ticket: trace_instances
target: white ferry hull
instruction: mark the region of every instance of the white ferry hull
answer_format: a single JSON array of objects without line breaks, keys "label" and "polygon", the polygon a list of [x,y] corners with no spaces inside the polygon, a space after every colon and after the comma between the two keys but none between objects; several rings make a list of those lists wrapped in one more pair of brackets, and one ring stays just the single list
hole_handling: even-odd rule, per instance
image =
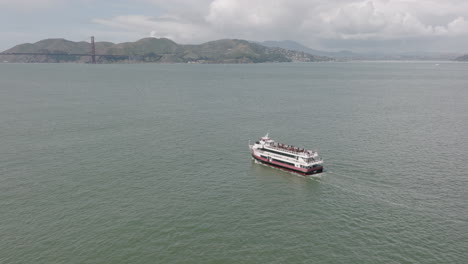
[{"label": "white ferry hull", "polygon": [[271,162],[267,159],[257,156],[256,155],[252,153],[252,158],[257,161],[268,166],[281,169],[284,170],[302,175],[311,175],[324,172],[323,171],[323,166],[314,167],[314,168],[306,170],[301,170],[295,167],[277,162]]}]

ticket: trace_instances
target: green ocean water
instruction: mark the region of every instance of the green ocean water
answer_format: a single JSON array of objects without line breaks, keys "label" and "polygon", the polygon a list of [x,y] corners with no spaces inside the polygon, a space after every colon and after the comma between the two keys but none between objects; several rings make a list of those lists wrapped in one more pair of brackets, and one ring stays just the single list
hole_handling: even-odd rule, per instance
[{"label": "green ocean water", "polygon": [[[361,62],[357,63],[319,63],[232,65],[168,65],[0,64],[0,263],[360,263],[468,263],[468,64],[437,62]],[[249,156],[248,140],[254,140],[268,132],[275,141],[318,150],[327,171],[318,177],[302,177],[254,163]]]}]

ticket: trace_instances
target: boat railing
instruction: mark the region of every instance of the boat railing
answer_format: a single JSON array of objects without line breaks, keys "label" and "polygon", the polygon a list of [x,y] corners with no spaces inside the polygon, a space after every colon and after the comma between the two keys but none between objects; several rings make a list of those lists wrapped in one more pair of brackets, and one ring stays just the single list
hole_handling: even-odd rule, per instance
[{"label": "boat railing", "polygon": [[[308,157],[312,157],[313,156],[315,152],[310,150],[300,149],[303,151],[300,151],[292,150],[286,147],[286,148],[276,146],[272,144],[267,144],[265,145],[273,149],[289,153],[301,155],[302,154]],[[290,146],[290,148],[295,148],[292,146]]]}]

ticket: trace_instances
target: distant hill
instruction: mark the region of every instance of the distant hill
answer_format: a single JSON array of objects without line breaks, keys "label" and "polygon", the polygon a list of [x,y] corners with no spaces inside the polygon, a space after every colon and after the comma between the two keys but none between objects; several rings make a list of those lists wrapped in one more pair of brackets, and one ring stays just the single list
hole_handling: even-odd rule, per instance
[{"label": "distant hill", "polygon": [[[126,63],[147,62],[170,63],[252,63],[275,62],[304,62],[329,61],[331,58],[309,54],[303,51],[295,51],[277,47],[268,47],[244,40],[228,39],[213,41],[197,45],[181,45],[165,38],[146,38],[133,42],[115,44],[110,42],[95,42],[96,54],[107,55],[115,55],[111,57],[97,56],[98,63]],[[37,63],[74,62],[90,62],[90,57],[63,55],[67,54],[90,54],[92,44],[85,42],[75,42],[63,39],[46,39],[32,44],[28,43],[18,45],[3,52],[6,53],[45,53],[49,55],[0,55],[0,62],[33,62]]]},{"label": "distant hill", "polygon": [[[374,52],[370,51],[357,53],[358,52],[346,51],[346,50],[335,52],[324,51],[312,49],[294,41],[288,40],[283,41],[271,41],[259,42],[259,44],[270,47],[278,47],[286,49],[304,52],[310,54],[335,58],[337,60],[408,60],[416,60],[420,61],[429,60],[452,60],[461,55],[454,52],[426,52],[422,51],[408,52],[389,52],[391,53]],[[459,60],[464,60],[461,56]]]},{"label": "distant hill", "polygon": [[321,56],[325,56],[337,58],[354,58],[359,56],[359,55],[350,51],[329,52],[312,49],[301,44],[297,42],[289,40],[285,40],[283,41],[269,41],[259,42],[259,44],[269,47],[277,47],[290,50],[299,51],[314,55]]},{"label": "distant hill", "polygon": [[468,54],[461,56],[454,59],[456,61],[462,61],[467,62],[468,60]]}]

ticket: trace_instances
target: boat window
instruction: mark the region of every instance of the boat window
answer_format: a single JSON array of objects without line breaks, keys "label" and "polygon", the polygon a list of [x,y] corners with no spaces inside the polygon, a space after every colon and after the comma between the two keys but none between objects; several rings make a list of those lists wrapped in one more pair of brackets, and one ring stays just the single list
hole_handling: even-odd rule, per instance
[{"label": "boat window", "polygon": [[264,148],[263,150],[269,152],[285,156],[293,158],[297,157],[295,156],[297,155],[293,155],[289,154],[276,151],[275,151],[268,149]]},{"label": "boat window", "polygon": [[273,161],[289,165],[291,166],[295,166],[295,164],[293,163],[286,162],[281,160],[273,159],[271,160]]}]

